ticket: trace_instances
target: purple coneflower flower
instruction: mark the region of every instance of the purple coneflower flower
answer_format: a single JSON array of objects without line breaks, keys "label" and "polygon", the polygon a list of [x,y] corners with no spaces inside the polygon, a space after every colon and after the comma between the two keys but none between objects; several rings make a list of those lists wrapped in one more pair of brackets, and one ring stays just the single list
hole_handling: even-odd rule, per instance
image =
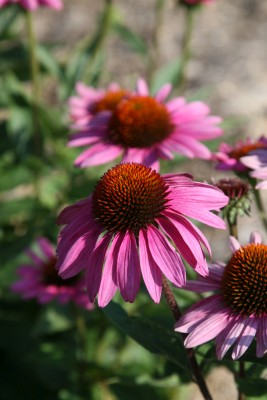
[{"label": "purple coneflower flower", "polygon": [[56,258],[54,248],[46,238],[38,238],[37,243],[38,249],[35,251],[28,249],[26,252],[31,261],[31,263],[20,266],[17,271],[20,279],[11,286],[12,291],[20,294],[23,299],[31,299],[35,298],[39,303],[44,304],[56,299],[59,303],[63,303],[73,302],[84,308],[91,309],[93,308],[93,304],[88,301],[88,297],[86,291],[84,278],[78,276],[75,278],[64,280],[58,276],[58,274],[55,268],[56,262]]},{"label": "purple coneflower flower", "polygon": [[216,169],[221,170],[232,170],[238,172],[246,172],[250,169],[242,162],[241,158],[248,155],[256,150],[261,149],[267,149],[267,138],[262,137],[255,141],[250,138],[244,141],[239,141],[233,146],[226,143],[221,143],[219,147],[219,151],[213,155],[213,159],[217,161]]},{"label": "purple coneflower flower", "polygon": [[209,277],[198,277],[197,281],[189,281],[185,288],[190,291],[199,292],[217,291],[218,292],[194,304],[181,318],[175,325],[175,330],[179,332],[188,333],[185,342],[185,346],[191,348],[207,342],[215,337],[216,343],[216,354],[218,359],[222,359],[232,345],[232,358],[237,359],[243,355],[255,337],[257,341],[257,357],[262,357],[267,351],[267,265],[267,245],[263,245],[259,233],[252,233],[249,244],[242,247],[234,237],[230,238],[233,255],[227,264],[219,262],[209,265]]},{"label": "purple coneflower flower", "polygon": [[125,301],[133,302],[138,291],[141,275],[152,298],[157,304],[160,300],[162,287],[162,273],[173,283],[179,287],[185,284],[185,268],[179,254],[169,240],[170,238],[185,260],[199,273],[203,275],[208,274],[207,264],[201,245],[202,244],[210,251],[209,245],[204,235],[186,217],[190,217],[216,228],[225,228],[224,222],[209,210],[218,210],[228,203],[228,198],[218,189],[210,185],[193,181],[191,175],[185,174],[161,175],[147,166],[135,163],[125,163],[116,166],[105,173],[99,181],[90,197],[64,209],[58,217],[58,223],[68,225],[61,231],[57,250],[59,275],[64,278],[70,278],[86,268],[87,291],[91,302],[98,296],[98,303],[102,308],[111,300],[118,288]]},{"label": "purple coneflower flower", "polygon": [[60,10],[63,8],[63,4],[61,0],[0,0],[0,7],[3,7],[12,4],[18,4],[22,6],[22,7],[31,11],[36,10],[38,7],[43,6],[51,8],[58,10]]},{"label": "purple coneflower flower", "polygon": [[210,111],[208,106],[202,102],[187,103],[185,99],[181,97],[166,101],[171,89],[171,85],[167,84],[162,87],[154,97],[150,96],[148,87],[144,79],[138,79],[136,93],[131,93],[117,88],[113,91],[109,90],[105,93],[78,84],[77,90],[80,97],[73,97],[70,101],[70,114],[75,122],[74,127],[80,130],[70,138],[69,146],[89,146],[89,148],[82,152],[75,161],[75,166],[84,167],[102,164],[122,156],[122,162],[138,162],[159,170],[159,158],[172,159],[175,152],[191,158],[196,157],[207,159],[211,157],[210,150],[199,141],[208,140],[220,136],[223,131],[217,126],[221,122],[221,118],[209,115]]},{"label": "purple coneflower flower", "polygon": [[263,180],[263,181],[257,184],[256,187],[258,189],[267,188],[267,149],[260,149],[255,151],[253,151],[250,155],[241,158],[241,161],[244,165],[253,170],[254,171],[250,172],[250,176],[251,176],[258,179]]}]

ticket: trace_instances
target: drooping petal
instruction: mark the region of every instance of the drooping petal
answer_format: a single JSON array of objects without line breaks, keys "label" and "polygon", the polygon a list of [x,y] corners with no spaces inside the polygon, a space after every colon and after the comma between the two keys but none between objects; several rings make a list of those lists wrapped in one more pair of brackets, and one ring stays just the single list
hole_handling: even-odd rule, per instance
[{"label": "drooping petal", "polygon": [[228,324],[222,332],[217,336],[216,341],[216,355],[219,360],[221,360],[230,348],[236,341],[244,328],[244,320],[246,320],[242,317],[235,317],[231,315],[229,315],[229,320]]},{"label": "drooping petal", "polygon": [[162,273],[158,267],[151,254],[149,242],[148,242],[146,233],[144,230],[140,230],[139,235],[139,242],[140,262],[142,274],[145,284],[150,295],[155,303],[159,303],[161,297],[162,285]]},{"label": "drooping petal", "polygon": [[117,265],[117,280],[119,288],[123,297],[125,301],[133,302],[135,298],[140,285],[140,279],[141,275],[139,257],[137,250],[136,241],[133,233],[129,231],[125,233],[125,235],[121,242],[118,252]]},{"label": "drooping petal", "polygon": [[259,322],[258,318],[251,317],[246,320],[244,324],[245,325],[243,330],[240,336],[237,340],[232,353],[232,358],[235,360],[241,357],[245,352],[250,345],[256,334],[258,326],[258,322]]},{"label": "drooping petal", "polygon": [[91,254],[88,258],[86,265],[86,284],[89,300],[93,302],[98,292],[100,285],[102,273],[102,269],[104,262],[108,246],[111,240],[111,235],[104,235],[99,241]]},{"label": "drooping petal", "polygon": [[110,301],[115,294],[117,290],[118,286],[117,281],[117,273],[116,269],[118,257],[119,250],[123,237],[120,233],[116,234],[110,247],[107,253],[107,258],[105,262],[98,294],[98,303],[99,307],[105,307]]},{"label": "drooping petal", "polygon": [[149,243],[152,257],[164,275],[173,283],[179,287],[184,285],[185,281],[185,268],[179,255],[173,247],[155,227],[152,225],[148,227],[146,233],[147,239]]},{"label": "drooping petal", "polygon": [[193,331],[198,324],[205,320],[209,314],[212,314],[223,309],[222,306],[222,299],[221,295],[213,295],[200,301],[195,304],[189,308],[185,314],[175,323],[175,331],[184,333],[188,333]]},{"label": "drooping petal", "polygon": [[179,215],[175,220],[171,212],[166,211],[163,215],[167,215],[168,219],[160,218],[157,219],[158,222],[167,235],[172,239],[177,248],[188,263],[199,273],[204,276],[208,274],[208,269],[205,256],[199,242],[197,237],[194,235],[194,231],[190,225],[191,224],[187,224],[187,220],[182,218],[181,218],[179,222]]},{"label": "drooping petal", "polygon": [[229,317],[229,312],[222,305],[220,310],[216,310],[216,313],[212,313],[208,314],[206,318],[202,321],[189,333],[184,342],[185,346],[191,348],[202,344],[214,338],[227,326]]},{"label": "drooping petal", "polygon": [[257,353],[257,357],[263,357],[267,350],[267,316],[265,315],[264,315],[259,318],[259,324],[257,332],[257,347],[256,351]]}]

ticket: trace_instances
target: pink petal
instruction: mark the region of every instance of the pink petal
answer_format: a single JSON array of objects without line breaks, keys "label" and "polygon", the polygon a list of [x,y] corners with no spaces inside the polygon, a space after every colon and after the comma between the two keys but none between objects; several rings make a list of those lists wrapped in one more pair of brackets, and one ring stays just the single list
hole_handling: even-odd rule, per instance
[{"label": "pink petal", "polygon": [[141,78],[139,80],[138,78],[137,85],[137,93],[142,96],[148,96],[149,94],[149,89],[147,84],[145,80]]},{"label": "pink petal", "polygon": [[162,274],[160,270],[154,260],[151,254],[149,244],[147,238],[146,231],[140,229],[139,236],[139,244],[140,262],[142,274],[145,284],[150,295],[156,304],[160,302],[162,287]]},{"label": "pink petal", "polygon": [[206,298],[196,303],[188,309],[186,313],[175,323],[175,331],[186,333],[192,332],[196,326],[204,320],[206,320],[207,316],[215,312],[223,310],[224,308],[222,301],[222,295],[213,295]]},{"label": "pink petal", "polygon": [[94,302],[94,300],[98,292],[100,285],[102,273],[102,269],[106,254],[107,249],[109,244],[111,240],[111,235],[105,235],[100,239],[95,248],[88,259],[86,266],[86,284],[88,295],[90,302]]},{"label": "pink petal", "polygon": [[168,219],[160,218],[156,219],[165,232],[173,241],[177,248],[188,263],[199,273],[204,276],[208,275],[208,269],[205,257],[202,249],[198,240],[198,236],[195,235],[195,233],[190,224],[187,224],[187,220],[181,217],[180,220],[178,214],[175,219],[175,216],[171,212],[165,211],[163,215],[166,215]]},{"label": "pink petal", "polygon": [[231,236],[230,235],[229,241],[230,239],[230,248],[232,252],[233,253],[241,248],[241,246],[237,239],[235,237]]},{"label": "pink petal", "polygon": [[184,342],[185,346],[191,348],[202,344],[214,338],[227,326],[229,317],[229,311],[224,308],[220,310],[214,310],[214,313],[209,314],[204,321],[202,321],[189,333]]},{"label": "pink petal", "polygon": [[263,357],[267,350],[267,316],[264,315],[259,318],[259,324],[257,334],[257,348],[256,353],[257,351],[257,357]]},{"label": "pink petal", "polygon": [[53,247],[50,243],[46,238],[39,238],[37,242],[43,253],[46,257],[48,259],[53,258],[55,255],[55,251]]},{"label": "pink petal", "polygon": [[256,334],[258,326],[259,320],[256,316],[256,318],[251,317],[251,318],[246,319],[244,328],[242,332],[237,340],[232,353],[232,358],[235,360],[241,357],[245,352],[250,345]]},{"label": "pink petal", "polygon": [[[98,238],[98,234],[94,234],[90,231],[80,236],[73,244],[69,243],[71,245],[65,255],[62,254],[62,258],[59,257],[56,267],[60,276],[64,279],[69,278],[77,274],[86,267],[86,263],[88,258],[93,251],[95,247],[96,242]],[[68,242],[66,242],[67,247]]]},{"label": "pink petal", "polygon": [[105,263],[99,290],[98,299],[98,303],[100,307],[105,307],[110,301],[115,294],[118,286],[117,283],[117,269],[116,271],[118,255],[119,250],[123,237],[119,232],[114,238],[112,243],[107,253],[107,258]]},{"label": "pink petal", "polygon": [[86,216],[91,214],[91,208],[92,204],[90,196],[89,198],[84,199],[79,201],[74,204],[63,209],[60,213],[57,219],[57,224],[62,225],[64,225],[70,223],[82,214],[83,214],[85,219]]},{"label": "pink petal", "polygon": [[160,89],[157,93],[155,97],[156,100],[163,103],[166,99],[170,93],[172,89],[172,85],[169,83],[166,84],[160,88]]},{"label": "pink petal", "polygon": [[252,232],[250,238],[250,243],[259,244],[263,243],[262,242],[262,238],[260,234],[261,233],[254,231],[256,232]]},{"label": "pink petal", "polygon": [[140,268],[139,256],[137,251],[136,242],[133,232],[126,232],[124,237],[122,241],[118,252],[117,267],[117,275],[118,285],[122,295],[125,301],[133,302],[135,298],[139,288],[140,284],[140,277],[141,273]]},{"label": "pink petal", "polygon": [[85,167],[99,165],[106,163],[115,159],[121,154],[122,150],[119,146],[109,144],[99,143],[94,145],[88,149],[82,152],[76,159],[74,165],[80,167]]},{"label": "pink petal", "polygon": [[244,327],[244,318],[242,317],[237,318],[233,316],[229,317],[229,322],[228,324],[222,332],[217,336],[216,341],[216,355],[219,360],[221,360],[229,349],[236,341],[237,339],[240,335]]},{"label": "pink petal", "polygon": [[147,230],[147,240],[149,244],[152,257],[164,275],[173,283],[179,287],[184,285],[185,281],[185,268],[179,255],[171,245],[164,237],[159,230],[152,225],[150,225]]}]

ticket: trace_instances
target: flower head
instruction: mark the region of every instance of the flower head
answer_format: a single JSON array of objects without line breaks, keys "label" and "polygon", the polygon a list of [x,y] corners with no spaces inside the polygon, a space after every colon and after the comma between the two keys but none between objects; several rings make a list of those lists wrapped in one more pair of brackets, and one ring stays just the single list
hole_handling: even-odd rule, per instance
[{"label": "flower head", "polygon": [[22,298],[27,299],[36,298],[38,302],[42,304],[47,303],[55,299],[60,303],[66,303],[71,301],[82,307],[89,309],[93,308],[93,304],[88,301],[88,297],[86,293],[84,279],[78,276],[67,280],[64,280],[59,277],[55,268],[56,262],[56,258],[54,250],[49,241],[45,238],[39,238],[37,241],[37,250],[35,251],[28,249],[27,252],[28,257],[31,259],[31,263],[19,267],[17,271],[20,278],[11,287],[12,291],[21,294]]},{"label": "flower head", "polygon": [[235,238],[231,236],[231,247],[233,254],[227,265],[220,262],[210,265],[209,277],[199,277],[197,281],[188,282],[185,289],[197,292],[214,291],[218,292],[198,302],[187,311],[175,325],[175,331],[188,333],[185,342],[186,347],[195,347],[215,338],[216,342],[216,352],[217,358],[222,359],[232,345],[232,358],[237,359],[243,355],[256,336],[257,342],[257,357],[262,357],[267,350],[267,245],[263,245],[259,233],[252,233],[249,245],[242,247]]},{"label": "flower head", "polygon": [[75,161],[76,166],[83,167],[102,164],[122,156],[122,162],[138,162],[158,170],[160,158],[172,159],[174,153],[180,153],[190,158],[197,157],[207,159],[211,157],[210,150],[199,141],[213,138],[222,135],[222,130],[217,126],[221,121],[220,117],[210,116],[208,106],[201,102],[186,103],[185,98],[175,98],[169,101],[165,101],[171,90],[171,85],[165,84],[154,97],[150,96],[147,84],[144,80],[139,79],[135,93],[131,93],[114,86],[106,92],[93,90],[81,84],[77,85],[78,96],[71,98],[70,103],[70,113],[74,123],[74,128],[79,130],[70,139],[69,146],[89,146],[89,148],[82,152]]},{"label": "flower head", "polygon": [[63,8],[63,4],[61,0],[0,0],[0,8],[9,5],[14,4],[18,4],[22,7],[28,10],[32,11],[37,9],[38,7],[43,6],[51,8],[58,10],[60,10]]},{"label": "flower head", "polygon": [[258,178],[256,179],[264,180],[263,181],[257,184],[256,189],[267,188],[267,149],[260,149],[249,153],[252,154],[241,158],[241,162],[246,166],[252,170],[254,170],[249,174],[254,178]]},{"label": "flower head", "polygon": [[248,138],[247,140],[238,142],[233,146],[226,143],[221,143],[220,147],[218,152],[213,155],[213,159],[217,161],[216,169],[221,170],[232,170],[238,172],[248,172],[249,170],[247,166],[242,162],[243,158],[256,150],[263,149],[267,149],[267,138],[261,137],[256,141],[251,140],[253,139]]},{"label": "flower head", "polygon": [[235,224],[238,216],[250,215],[251,198],[250,193],[250,189],[249,184],[245,181],[240,179],[234,178],[224,178],[217,181],[212,181],[212,184],[222,190],[225,195],[229,197],[229,203],[222,209],[222,213],[223,217],[227,219],[231,224]]},{"label": "flower head", "polygon": [[[223,221],[209,210],[218,210],[228,202],[228,198],[218,189],[210,185],[193,181],[191,176],[187,174],[161,175],[147,166],[135,163],[125,163],[116,166],[105,173],[99,181],[90,197],[64,209],[58,217],[58,223],[67,225],[61,232],[57,251],[59,275],[64,278],[69,278],[85,268],[89,300],[93,301],[98,293],[98,302],[101,307],[105,306],[119,289],[125,301],[133,302],[138,291],[141,275],[150,294],[155,302],[160,302],[163,273],[174,285],[181,286],[185,283],[185,269],[180,255],[200,274],[206,275],[208,271],[205,257],[201,245],[202,244],[210,251],[209,245],[203,234],[186,217],[190,217],[217,228],[225,228]],[[171,243],[169,239],[173,241],[180,254]]]}]

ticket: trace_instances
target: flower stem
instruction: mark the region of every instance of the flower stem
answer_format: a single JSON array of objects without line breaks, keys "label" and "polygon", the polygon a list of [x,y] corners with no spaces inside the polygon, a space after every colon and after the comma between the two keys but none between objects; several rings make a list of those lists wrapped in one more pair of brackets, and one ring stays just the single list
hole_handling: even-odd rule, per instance
[{"label": "flower stem", "polygon": [[[193,349],[186,349],[187,356],[191,365],[195,380],[205,400],[212,400],[211,394],[210,394],[205,381],[203,377],[197,362],[194,351]],[[175,320],[178,321],[181,316],[181,312],[175,298],[173,293],[164,275],[162,278],[162,283],[163,291],[166,301]],[[182,335],[183,337],[186,335]]]},{"label": "flower stem", "polygon": [[237,222],[236,218],[234,222],[231,222],[229,216],[227,216],[227,221],[229,229],[229,231],[230,235],[235,237],[237,240],[238,236],[237,226]]},{"label": "flower stem", "polygon": [[[239,361],[239,377],[241,378],[245,378],[245,365],[244,361]],[[242,392],[238,391],[238,400],[245,400],[246,398],[246,397]]]},{"label": "flower stem", "polygon": [[[237,219],[233,222],[232,223],[229,217],[227,217],[227,221],[229,229],[230,235],[238,239],[237,223]],[[245,365],[244,361],[239,361],[239,376],[240,378],[244,378],[245,374]],[[238,388],[238,400],[245,400],[245,396]]]},{"label": "flower stem", "polygon": [[158,0],[156,1],[155,12],[155,22],[154,27],[155,25],[152,41],[151,51],[149,52],[148,67],[148,80],[150,84],[153,79],[157,65],[158,60],[159,56],[159,41],[162,25],[163,19],[163,15],[165,3],[165,0]]},{"label": "flower stem", "polygon": [[183,89],[186,83],[186,70],[191,54],[191,49],[190,47],[193,30],[194,20],[194,10],[190,8],[186,8],[186,14],[185,29],[182,41],[182,54],[180,64],[179,74],[176,81],[176,86],[180,86]]},{"label": "flower stem", "polygon": [[[103,13],[101,17],[101,22],[100,27],[95,36],[93,42],[94,42],[91,53],[90,57],[89,62],[85,71],[83,79],[85,82],[89,82],[91,77],[92,70],[94,69],[98,54],[102,48],[111,26],[113,13],[113,0],[104,0],[105,6]],[[88,44],[86,40],[86,47]],[[91,44],[91,37],[90,42]]]},{"label": "flower stem", "polygon": [[255,201],[259,216],[266,231],[267,231],[267,219],[265,211],[263,205],[262,200],[260,195],[260,191],[256,189],[254,185],[253,184],[252,188],[255,200]]},{"label": "flower stem", "polygon": [[42,143],[38,121],[38,110],[40,97],[39,82],[39,67],[37,58],[36,53],[36,40],[34,32],[32,11],[25,11],[26,19],[26,27],[27,31],[29,48],[30,64],[31,73],[32,89],[32,100],[31,98],[32,114],[33,138],[34,152],[36,156],[40,156],[42,153]]}]

